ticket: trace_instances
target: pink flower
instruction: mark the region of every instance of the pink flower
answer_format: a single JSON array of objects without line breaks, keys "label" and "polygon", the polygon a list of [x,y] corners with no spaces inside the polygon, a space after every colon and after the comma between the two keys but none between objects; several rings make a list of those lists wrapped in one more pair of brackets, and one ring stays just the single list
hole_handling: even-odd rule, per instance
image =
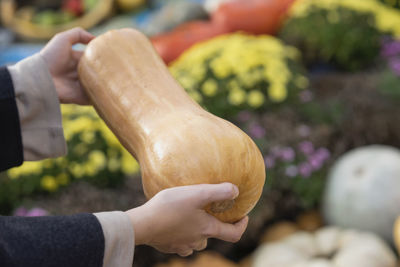
[{"label": "pink flower", "polygon": [[28,211],[27,209],[23,207],[20,207],[16,209],[13,214],[15,216],[27,216],[25,215],[29,212]]},{"label": "pink flower", "polygon": [[322,167],[323,163],[320,158],[315,156],[316,155],[314,155],[309,158],[309,164],[312,168],[312,170],[318,170]]},{"label": "pink flower", "polygon": [[280,152],[280,157],[283,161],[288,162],[290,162],[294,160],[295,158],[295,154],[294,150],[290,147],[284,147]]},{"label": "pink flower", "polygon": [[31,210],[27,210],[27,209],[23,207],[19,207],[19,208],[15,210],[13,215],[16,216],[34,217],[41,216],[45,216],[49,214],[47,211],[41,208],[32,208]]},{"label": "pink flower", "polygon": [[46,210],[39,208],[34,208],[30,210],[26,215],[27,217],[31,217],[46,216],[48,215],[48,212]]},{"label": "pink flower", "polygon": [[323,147],[324,148],[320,148],[315,152],[317,153],[315,153],[318,158],[323,162],[324,162],[329,159],[331,155],[328,149]]},{"label": "pink flower", "polygon": [[249,132],[252,137],[259,139],[264,137],[266,133],[265,129],[261,126],[259,124],[255,124],[255,123],[250,126]]},{"label": "pink flower", "polygon": [[312,154],[314,151],[314,147],[312,143],[313,142],[308,141],[305,141],[301,142],[298,146],[299,149],[303,154],[308,155]]},{"label": "pink flower", "polygon": [[298,168],[300,175],[304,177],[304,178],[308,178],[311,174],[312,172],[312,168],[310,164],[306,162],[302,163],[298,166]]}]

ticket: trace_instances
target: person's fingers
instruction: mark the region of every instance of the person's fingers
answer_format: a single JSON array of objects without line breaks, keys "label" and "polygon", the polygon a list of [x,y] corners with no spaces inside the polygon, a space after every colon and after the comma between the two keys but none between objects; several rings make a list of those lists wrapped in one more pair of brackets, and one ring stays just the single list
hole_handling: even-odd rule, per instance
[{"label": "person's fingers", "polygon": [[193,250],[191,249],[184,249],[186,250],[182,250],[177,252],[181,257],[185,257],[189,256],[193,254]]},{"label": "person's fingers", "polygon": [[196,244],[193,248],[194,250],[199,251],[203,250],[207,247],[207,243],[208,243],[207,239],[203,239],[203,240]]},{"label": "person's fingers", "polygon": [[76,62],[80,62],[79,61],[82,56],[84,52],[83,51],[79,51],[73,50],[72,53],[72,57]]},{"label": "person's fingers", "polygon": [[216,219],[210,224],[210,226],[205,234],[206,237],[210,237],[220,239],[229,242],[234,242],[232,243],[238,242],[246,229],[248,222],[248,217],[246,216],[235,224],[223,223],[218,220],[214,217],[212,218]]},{"label": "person's fingers", "polygon": [[236,185],[229,183],[223,183],[219,184],[204,184],[195,186],[193,189],[192,196],[196,198],[196,205],[200,208],[204,208],[207,204],[218,201],[229,200],[233,199],[237,197],[239,193],[239,191]]},{"label": "person's fingers", "polygon": [[66,39],[72,45],[79,43],[88,44],[91,40],[95,38],[92,34],[79,27],[75,27],[77,28],[74,28],[64,32],[58,34],[57,37],[61,39]]}]

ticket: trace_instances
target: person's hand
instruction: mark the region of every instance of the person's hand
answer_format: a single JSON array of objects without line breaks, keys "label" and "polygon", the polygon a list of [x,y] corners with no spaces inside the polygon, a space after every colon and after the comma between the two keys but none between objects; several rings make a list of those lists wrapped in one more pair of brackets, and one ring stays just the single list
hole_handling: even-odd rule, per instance
[{"label": "person's hand", "polygon": [[235,242],[239,241],[247,226],[248,220],[248,216],[234,224],[223,223],[211,215],[204,211],[204,207],[211,202],[234,199],[239,193],[237,187],[229,183],[223,183],[221,184],[207,184],[177,187],[164,190],[160,192],[145,204],[137,208],[127,211],[128,216],[130,217],[134,228],[136,245],[145,244],[154,247],[160,251],[166,253],[177,253],[182,256],[187,256],[193,253],[193,250],[201,250],[207,247],[207,238],[216,238],[230,242]]},{"label": "person's hand", "polygon": [[53,79],[59,99],[61,103],[71,103],[84,105],[89,104],[89,100],[78,79],[77,66],[81,57],[84,52],[72,50],[72,45],[79,43],[87,44],[95,37],[81,28],[74,28],[72,29],[55,35],[41,51],[40,53],[47,64],[50,73]]}]

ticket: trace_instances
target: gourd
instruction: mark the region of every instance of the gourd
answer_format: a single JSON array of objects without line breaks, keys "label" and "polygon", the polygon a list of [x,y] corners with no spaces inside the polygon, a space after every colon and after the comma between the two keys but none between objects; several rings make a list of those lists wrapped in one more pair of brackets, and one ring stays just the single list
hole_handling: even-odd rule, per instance
[{"label": "gourd", "polygon": [[328,223],[342,227],[349,228],[354,228],[373,232],[379,235],[389,242],[393,242],[393,226],[396,219],[400,213],[400,199],[399,195],[400,181],[400,150],[396,148],[382,145],[373,145],[355,149],[342,156],[334,165],[330,171],[324,197],[323,206],[323,213]]},{"label": "gourd", "polygon": [[400,255],[400,218],[399,216],[395,224],[394,229],[394,237],[395,243],[397,247],[397,249]]},{"label": "gourd", "polygon": [[396,267],[396,257],[390,248],[376,235],[366,232],[361,232],[353,230],[345,230],[334,227],[327,227],[321,229],[314,233],[300,232],[294,234],[278,242],[268,243],[259,247],[255,252],[253,256],[253,267],[333,267],[365,266],[372,267]]},{"label": "gourd", "polygon": [[138,161],[141,167],[143,187],[145,195],[150,198],[163,189],[178,186],[198,184],[211,184],[230,182],[239,187],[239,196],[234,200],[229,200],[213,203],[205,207],[206,211],[224,222],[235,222],[245,216],[255,205],[261,195],[265,179],[265,167],[262,155],[253,141],[242,131],[231,123],[207,112],[188,96],[184,89],[174,80],[147,38],[138,31],[131,29],[122,29],[108,32],[94,39],[88,46],[80,61],[78,69],[80,80],[97,111],[125,147]]}]

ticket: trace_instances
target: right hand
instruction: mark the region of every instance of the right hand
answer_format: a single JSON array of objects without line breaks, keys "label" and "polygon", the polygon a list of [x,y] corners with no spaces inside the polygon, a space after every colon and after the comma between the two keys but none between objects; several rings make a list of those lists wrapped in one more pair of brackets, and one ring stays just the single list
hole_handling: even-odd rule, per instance
[{"label": "right hand", "polygon": [[79,81],[77,69],[79,61],[83,54],[83,51],[77,51],[72,49],[73,45],[80,43],[87,44],[96,37],[81,28],[72,28],[74,29],[59,33],[52,38],[45,47],[41,50],[40,54],[46,63],[53,80],[59,99],[61,103],[71,103],[84,105],[91,104],[84,90]]},{"label": "right hand", "polygon": [[145,244],[154,247],[160,251],[166,253],[177,253],[182,256],[187,256],[193,253],[193,250],[201,250],[207,247],[207,238],[216,238],[230,242],[235,242],[239,241],[247,226],[248,220],[248,216],[234,224],[223,223],[205,211],[204,207],[211,202],[234,199],[236,198],[239,192],[235,185],[228,183],[220,184],[206,184],[177,187],[164,190],[160,192],[145,204],[137,208],[127,211],[128,216],[130,217],[134,228],[136,245]]}]

